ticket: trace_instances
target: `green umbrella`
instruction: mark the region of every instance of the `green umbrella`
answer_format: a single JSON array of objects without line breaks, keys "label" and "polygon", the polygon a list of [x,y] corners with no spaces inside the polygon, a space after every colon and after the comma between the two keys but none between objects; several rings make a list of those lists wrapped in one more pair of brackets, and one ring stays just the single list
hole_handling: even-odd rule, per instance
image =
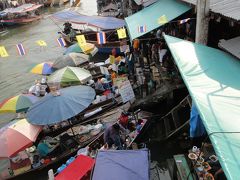
[{"label": "green umbrella", "polygon": [[61,83],[59,84],[63,87],[71,85],[85,84],[86,83],[93,78],[89,71],[82,68],[76,67],[72,67],[68,66],[66,67],[56,71],[51,75],[49,76],[48,80],[48,84]]}]

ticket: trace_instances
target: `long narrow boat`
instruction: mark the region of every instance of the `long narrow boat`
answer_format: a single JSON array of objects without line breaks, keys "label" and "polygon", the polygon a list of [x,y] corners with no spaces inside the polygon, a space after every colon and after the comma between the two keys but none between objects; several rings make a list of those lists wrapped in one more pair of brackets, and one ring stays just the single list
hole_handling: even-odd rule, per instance
[{"label": "long narrow boat", "polygon": [[[89,147],[95,146],[93,147],[98,146],[98,147],[103,145],[103,139],[104,129],[102,129],[96,132],[93,131],[93,134],[89,137],[90,136],[84,134],[80,134],[78,135],[79,132],[73,131],[75,132],[71,134],[72,130],[69,129],[69,130],[65,132],[66,135],[66,133],[71,136],[69,137],[74,137],[74,139],[77,144],[75,147],[69,148],[69,147],[65,145],[66,149],[55,159],[50,160],[50,162],[45,163],[47,164],[42,164],[41,166],[29,169],[28,165],[28,170],[24,170],[24,166],[21,170],[21,174],[20,172],[15,170],[16,175],[15,175],[4,177],[4,179],[14,179],[12,178],[22,179],[25,177],[30,177],[37,173],[42,173],[46,171],[46,169],[52,169],[50,168],[56,169],[59,165],[60,164],[65,162],[71,157],[76,155],[78,150],[87,146],[91,146]],[[101,120],[101,124],[111,123],[115,123],[123,110],[128,110],[129,108],[129,102],[121,107],[116,108],[111,111],[104,114],[96,118],[92,118],[90,119],[86,122],[78,124],[76,127],[78,127],[88,124],[96,122],[100,120]],[[62,136],[64,136],[63,133]]]},{"label": "long narrow boat", "polygon": [[40,5],[30,4],[24,4],[20,6],[15,8],[11,8],[5,9],[6,10],[0,12],[0,19],[1,17],[0,23],[4,25],[10,26],[11,25],[20,25],[30,23],[34,21],[36,21],[42,18],[43,17],[39,15],[39,13],[38,9],[44,5],[38,4]]}]

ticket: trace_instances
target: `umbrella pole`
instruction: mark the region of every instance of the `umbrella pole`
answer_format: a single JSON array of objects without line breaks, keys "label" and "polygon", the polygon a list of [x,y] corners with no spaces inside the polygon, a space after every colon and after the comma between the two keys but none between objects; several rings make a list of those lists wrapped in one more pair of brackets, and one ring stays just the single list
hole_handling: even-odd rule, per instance
[{"label": "umbrella pole", "polygon": [[70,127],[73,134],[74,137],[75,135],[75,134],[72,128],[72,126],[69,120],[68,121],[71,126]]}]

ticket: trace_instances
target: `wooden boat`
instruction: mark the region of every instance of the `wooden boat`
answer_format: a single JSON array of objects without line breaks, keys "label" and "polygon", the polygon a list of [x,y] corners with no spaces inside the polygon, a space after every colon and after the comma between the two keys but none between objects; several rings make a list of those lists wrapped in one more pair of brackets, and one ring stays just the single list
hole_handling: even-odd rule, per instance
[{"label": "wooden boat", "polygon": [[76,138],[76,134],[75,137],[74,137],[69,138],[75,142],[76,144],[77,145],[71,148],[67,147],[67,145],[64,145],[65,149],[65,150],[61,151],[63,152],[57,155],[59,156],[54,159],[51,159],[50,161],[45,164],[42,164],[38,167],[32,168],[26,171],[19,174],[6,177],[4,177],[4,179],[23,178],[27,176],[28,177],[34,174],[36,175],[36,173],[42,172],[47,169],[53,168],[56,164],[62,163],[64,162],[72,156],[74,156],[80,148],[84,148],[85,147],[89,144],[97,140],[103,134],[103,130],[101,130],[101,132],[83,142],[80,141],[80,138]]},{"label": "wooden boat", "polygon": [[39,13],[38,9],[43,6],[42,5],[28,4],[24,4],[16,8],[10,8],[3,10],[5,11],[0,12],[0,18],[1,18],[0,22],[1,24],[9,26],[10,25],[19,25],[31,23],[31,22],[36,21],[42,18],[43,17],[39,15]]},{"label": "wooden boat", "polygon": [[[69,136],[70,133],[70,139],[76,142],[76,146],[72,147],[68,145],[64,145],[65,148],[63,152],[59,154],[57,158],[51,160],[45,164],[42,164],[42,165],[38,167],[32,168],[21,173],[16,175],[5,177],[3,178],[6,179],[19,178],[30,177],[35,174],[36,176],[36,173],[40,173],[44,171],[46,171],[46,169],[52,169],[50,168],[56,169],[58,165],[64,162],[65,162],[71,157],[76,155],[78,150],[87,146],[91,146],[89,147],[95,146],[93,147],[98,146],[98,147],[103,145],[103,139],[104,129],[99,130],[95,131],[91,134],[92,131],[90,131],[91,137],[90,136],[85,134],[81,134],[75,131],[71,134],[72,130],[70,129],[67,131],[65,131],[65,134],[61,134],[61,136],[65,136],[66,132]],[[129,102],[121,107],[116,108],[109,112],[109,111],[104,114],[100,115],[96,118],[93,118],[93,117],[86,122],[83,122],[73,127],[73,129],[76,128],[80,127],[80,126],[96,122],[100,120],[101,120],[101,124],[110,123],[115,123],[118,118],[121,114],[123,110],[128,110],[129,108]]]},{"label": "wooden boat", "polygon": [[[109,38],[106,42],[105,44],[98,44],[97,39],[96,33],[98,33],[94,31],[90,31],[92,32],[80,32],[77,34],[82,34],[84,35],[87,42],[90,43],[94,44],[98,49],[99,54],[100,53],[107,53],[107,54],[111,53],[112,49],[114,48],[116,49],[116,53],[118,54],[122,53],[120,51],[120,41],[115,37]],[[77,41],[75,37],[71,42],[69,35],[66,34],[62,32],[59,32],[59,33],[63,39],[64,39],[68,46],[72,45],[76,43],[77,43]],[[110,33],[106,33],[106,37],[109,37],[107,36],[111,34]],[[112,36],[114,36],[113,34]]]}]

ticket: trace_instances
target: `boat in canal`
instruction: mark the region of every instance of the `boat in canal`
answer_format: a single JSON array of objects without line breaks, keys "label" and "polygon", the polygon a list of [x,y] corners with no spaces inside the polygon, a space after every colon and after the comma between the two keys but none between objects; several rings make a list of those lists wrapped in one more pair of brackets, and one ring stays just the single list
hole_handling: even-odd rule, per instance
[{"label": "boat in canal", "polygon": [[8,8],[0,12],[0,19],[1,17],[0,23],[3,25],[9,26],[14,25],[21,25],[30,23],[38,20],[42,18],[42,17],[39,13],[39,8],[43,6],[42,4],[24,4],[20,6],[15,8]]}]

